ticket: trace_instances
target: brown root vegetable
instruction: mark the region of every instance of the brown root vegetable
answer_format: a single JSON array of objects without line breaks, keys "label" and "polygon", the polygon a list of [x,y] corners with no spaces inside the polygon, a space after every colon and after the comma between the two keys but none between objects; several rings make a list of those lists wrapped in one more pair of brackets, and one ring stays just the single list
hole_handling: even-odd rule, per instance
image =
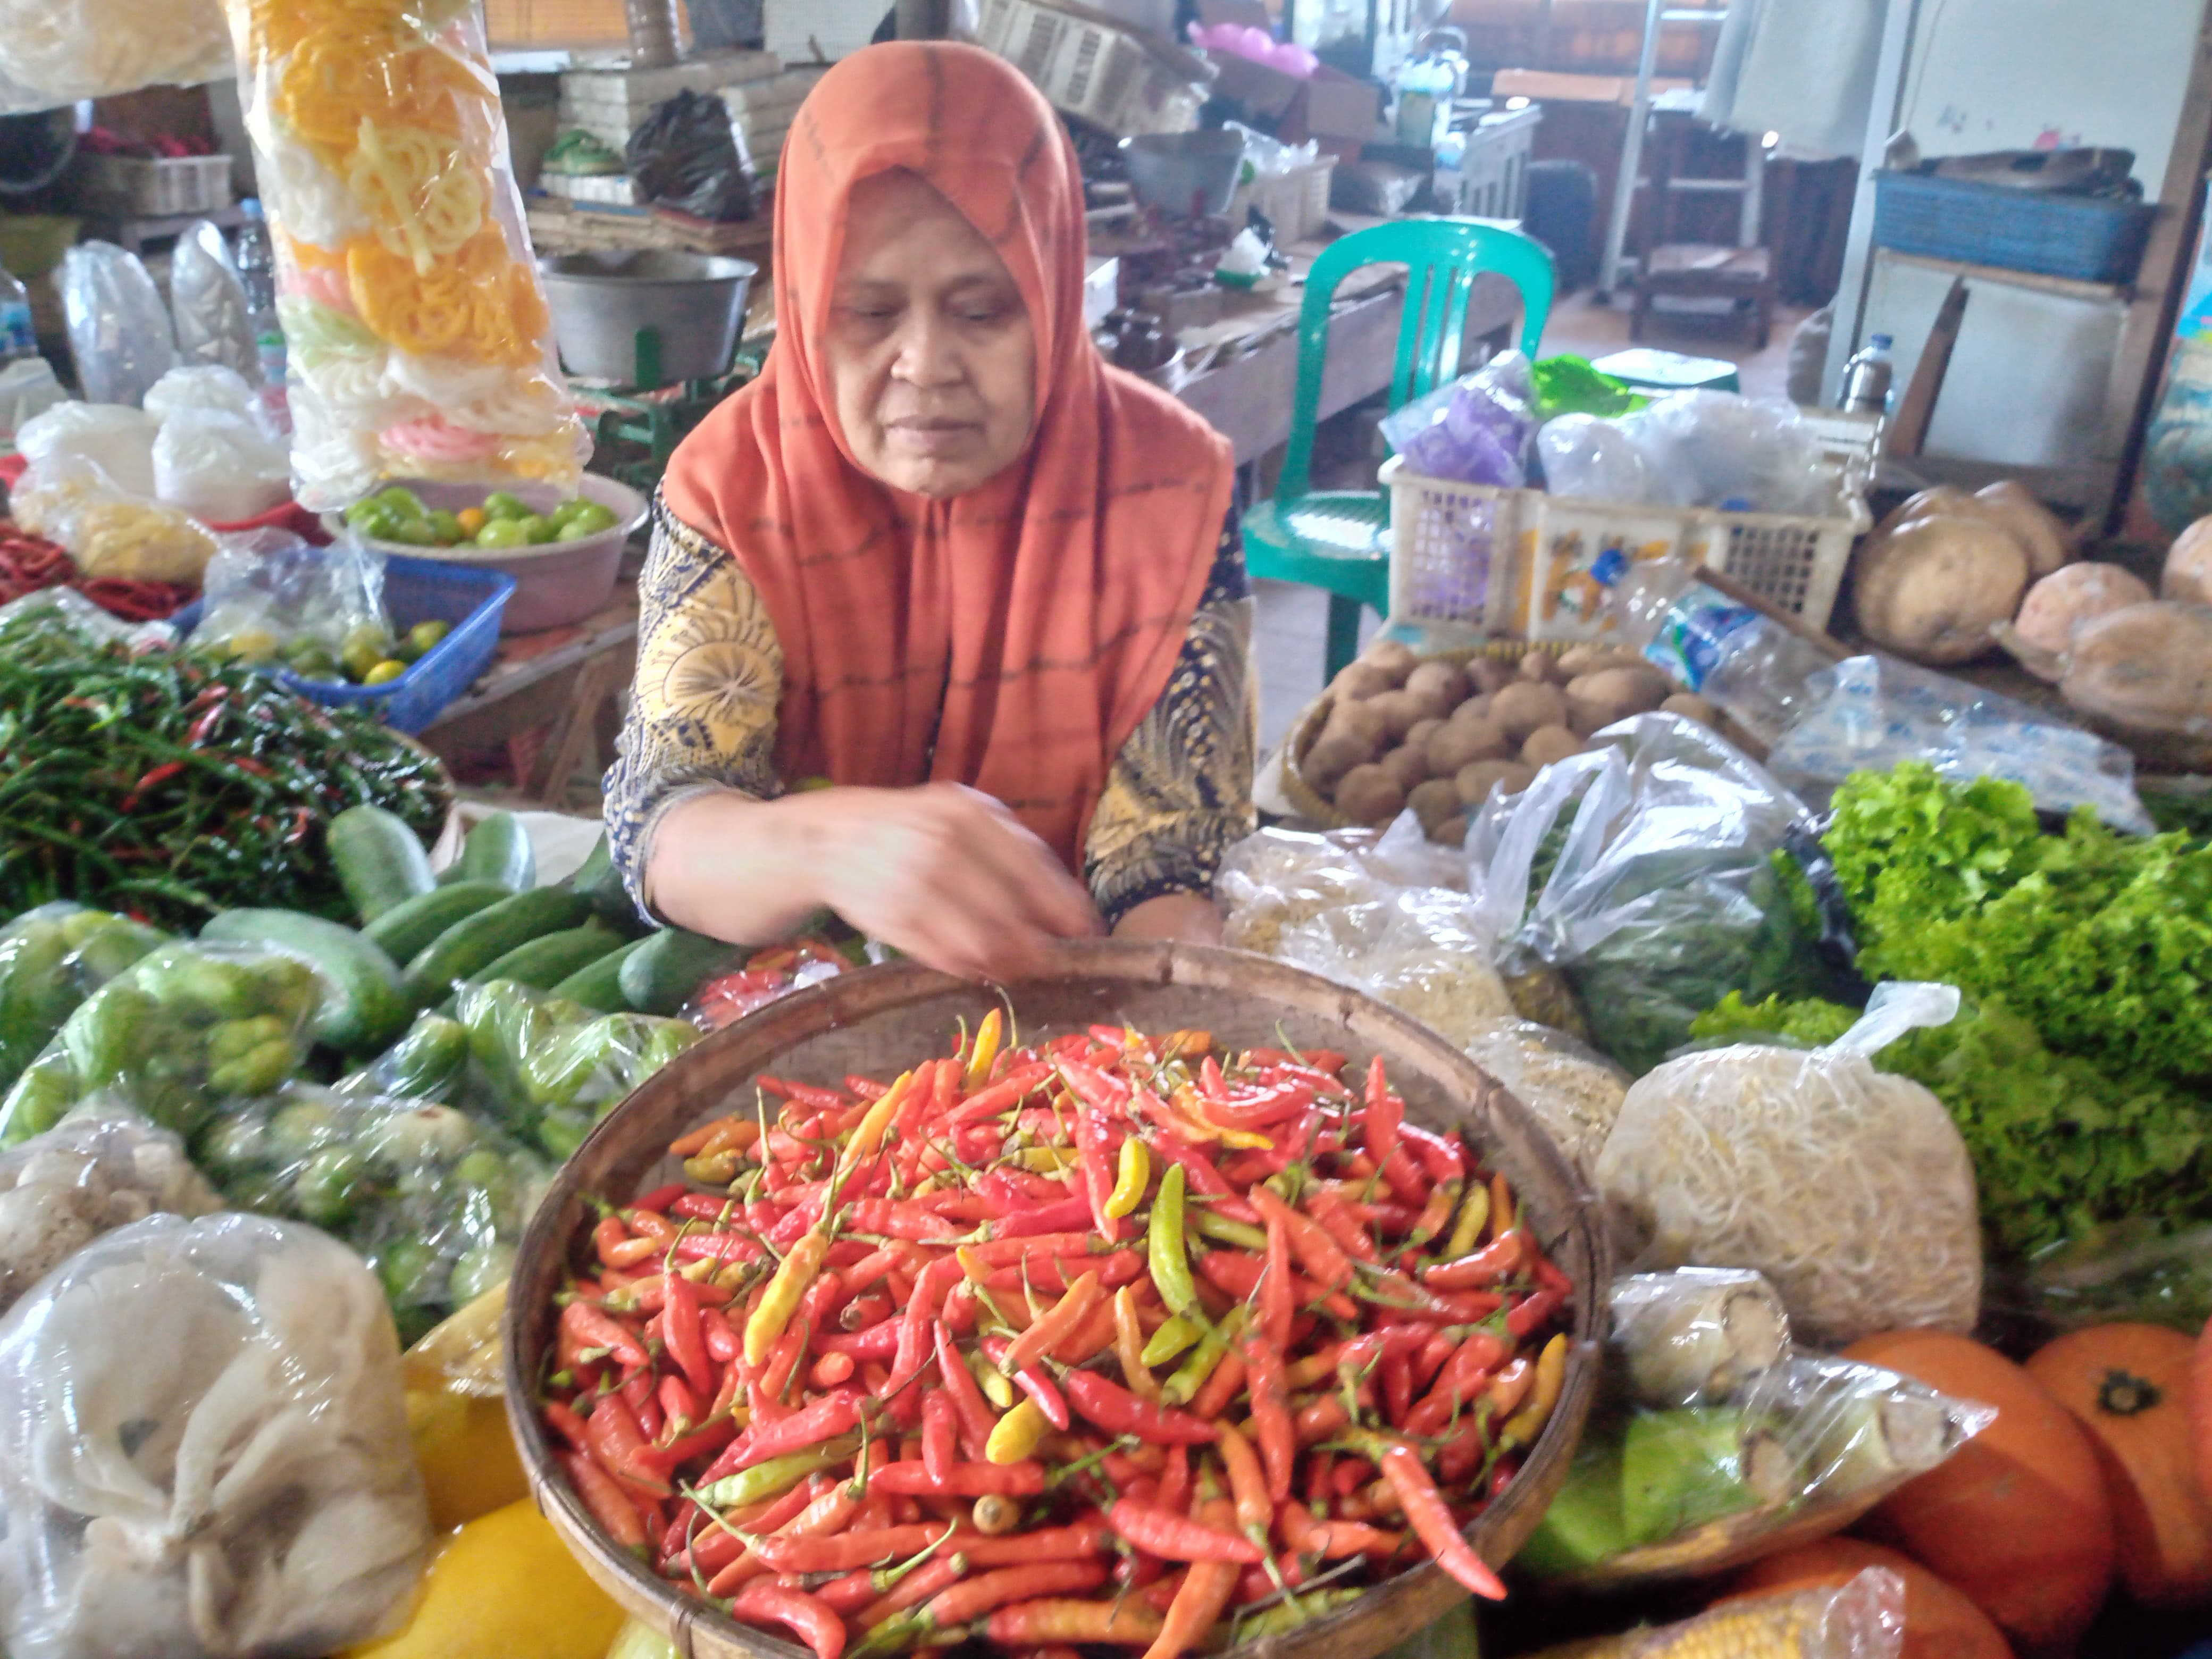
[{"label": "brown root vegetable", "polygon": [[1980,510],[2019,542],[2028,560],[2031,582],[2048,576],[2067,564],[2072,556],[2063,528],[2033,492],[2015,480],[2002,480],[1987,486],[1974,495]]},{"label": "brown root vegetable", "polygon": [[2154,598],[2147,584],[2120,565],[2096,562],[2081,562],[2063,567],[2039,579],[2028,590],[2013,624],[2018,635],[2031,645],[2053,652],[2065,652],[2078,625],[2129,605],[2148,603]]},{"label": "brown root vegetable", "polygon": [[1368,700],[1365,705],[1382,715],[1384,736],[1393,744],[1401,742],[1415,724],[1429,715],[1413,695],[1402,690],[1393,690]]},{"label": "brown root vegetable", "polygon": [[1717,707],[1708,700],[1694,693],[1677,692],[1666,698],[1660,707],[1662,711],[1691,720],[1710,727],[1717,727],[1720,717]]},{"label": "brown root vegetable", "polygon": [[1328,690],[1340,702],[1367,699],[1395,689],[1395,684],[1381,666],[1370,661],[1356,660],[1341,670],[1331,682]]},{"label": "brown root vegetable", "polygon": [[2212,604],[2212,516],[2192,522],[2174,541],[2167,554],[2161,579],[2160,596],[2165,599],[2198,604]]},{"label": "brown root vegetable", "polygon": [[1491,715],[1510,740],[1517,744],[1540,726],[1565,724],[1568,708],[1562,691],[1557,687],[1525,681],[1506,687],[1493,698]]},{"label": "brown root vegetable", "polygon": [[1624,647],[1603,642],[1589,642],[1571,647],[1557,659],[1557,677],[1563,684],[1586,674],[1609,669],[1646,665],[1644,658]]},{"label": "brown root vegetable", "polygon": [[1464,847],[1470,820],[1463,811],[1430,832],[1430,840],[1440,844],[1455,847]]},{"label": "brown root vegetable", "polygon": [[1859,570],[1856,613],[1861,629],[1873,643],[1917,661],[1939,665],[1966,662],[1989,651],[1994,641],[1993,629],[2014,615],[2027,584],[2027,556],[2014,538],[1991,523],[1963,517],[1942,516],[1907,524],[1884,541]]},{"label": "brown root vegetable", "polygon": [[1428,716],[1444,718],[1467,698],[1470,689],[1464,672],[1449,663],[1430,662],[1417,667],[1407,680],[1405,690],[1420,702]]},{"label": "brown root vegetable", "polygon": [[1426,755],[1431,775],[1449,778],[1463,767],[1478,760],[1504,758],[1511,750],[1504,732],[1492,721],[1459,722],[1447,722],[1430,741]]},{"label": "brown root vegetable", "polygon": [[1516,760],[1487,760],[1473,763],[1458,772],[1453,782],[1462,801],[1470,807],[1479,807],[1488,798],[1494,787],[1502,784],[1507,794],[1516,793],[1526,788],[1534,777],[1534,768]]},{"label": "brown root vegetable", "polygon": [[1388,676],[1393,686],[1402,687],[1419,664],[1419,656],[1409,647],[1399,641],[1385,640],[1374,642],[1364,654],[1363,659],[1376,667]]},{"label": "brown root vegetable", "polygon": [[1488,720],[1492,704],[1492,696],[1483,693],[1476,693],[1457,706],[1449,718],[1453,724],[1478,724]]},{"label": "brown root vegetable", "polygon": [[1582,752],[1583,748],[1583,738],[1565,726],[1546,726],[1531,733],[1522,745],[1519,757],[1528,765],[1537,769]]},{"label": "brown root vegetable", "polygon": [[1552,653],[1533,649],[1521,658],[1517,665],[1518,678],[1535,684],[1552,684],[1555,677],[1555,659]]},{"label": "brown root vegetable", "polygon": [[1573,732],[1586,737],[1616,721],[1656,709],[1673,690],[1672,684],[1662,672],[1649,665],[1602,668],[1577,677],[1565,687],[1567,724]]},{"label": "brown root vegetable", "polygon": [[1517,677],[1515,665],[1494,658],[1479,657],[1470,661],[1466,671],[1470,680],[1479,692],[1492,696],[1513,683]]},{"label": "brown root vegetable", "polygon": [[1970,513],[1975,509],[1966,505],[1975,499],[1968,491],[1952,485],[1937,485],[1909,496],[1875,526],[1871,536],[1883,538],[1910,523],[1940,514],[1955,514],[1962,509]]},{"label": "brown root vegetable", "polygon": [[1305,780],[1319,791],[1327,792],[1353,768],[1371,759],[1371,746],[1355,735],[1331,726],[1317,738],[1301,760],[1299,769]]},{"label": "brown root vegetable", "polygon": [[1378,763],[1382,769],[1391,776],[1403,792],[1409,792],[1432,775],[1424,752],[1407,744],[1392,750]]},{"label": "brown root vegetable", "polygon": [[2154,732],[2202,733],[2212,730],[2212,608],[2168,601],[2154,601],[2118,610],[2083,623],[2073,635],[2061,684],[2062,694],[2071,707],[2124,726]]},{"label": "brown root vegetable", "polygon": [[1436,733],[1445,728],[1446,721],[1441,719],[1431,718],[1416,722],[1409,730],[1405,739],[1405,745],[1425,753],[1427,745]]},{"label": "brown root vegetable", "polygon": [[1339,734],[1347,735],[1366,746],[1363,758],[1370,758],[1388,737],[1384,714],[1371,699],[1354,702],[1335,701],[1324,727],[1324,735]]},{"label": "brown root vegetable", "polygon": [[1339,811],[1354,823],[1368,825],[1385,824],[1403,809],[1406,792],[1382,765],[1369,764],[1355,768],[1339,783],[1334,799]]},{"label": "brown root vegetable", "polygon": [[1431,780],[1421,783],[1408,793],[1405,805],[1415,812],[1425,832],[1433,834],[1441,824],[1462,812],[1463,806],[1450,780]]}]

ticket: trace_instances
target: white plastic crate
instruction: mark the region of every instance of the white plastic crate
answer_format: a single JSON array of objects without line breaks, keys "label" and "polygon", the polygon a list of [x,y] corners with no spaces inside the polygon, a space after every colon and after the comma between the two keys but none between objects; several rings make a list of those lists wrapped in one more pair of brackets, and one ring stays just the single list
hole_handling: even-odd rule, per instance
[{"label": "white plastic crate", "polygon": [[1449,198],[1449,211],[1462,216],[1518,222],[1525,217],[1528,171],[1535,133],[1541,118],[1540,107],[1486,114],[1466,135],[1465,149],[1457,169],[1438,171],[1435,182],[1440,203]]},{"label": "white plastic crate", "polygon": [[1392,495],[1391,622],[1538,641],[1595,638],[1609,625],[1599,614],[1602,595],[1622,566],[1680,554],[1733,577],[1759,596],[1814,628],[1825,629],[1856,538],[1872,526],[1857,483],[1863,456],[1832,453],[1845,492],[1848,515],[1831,518],[1653,507],[1558,496],[1542,491],[1468,485],[1413,474],[1396,457],[1386,463],[1380,477]]},{"label": "white plastic crate", "polygon": [[229,206],[232,200],[232,160],[227,154],[207,156],[150,159],[109,155],[95,157],[93,179],[96,193],[118,202],[134,216],[154,217],[213,212]]},{"label": "white plastic crate", "polygon": [[1227,215],[1232,226],[1243,224],[1248,207],[1256,206],[1274,227],[1279,245],[1285,246],[1316,238],[1326,226],[1335,157],[1323,154],[1312,162],[1281,174],[1257,178],[1240,186]]},{"label": "white plastic crate", "polygon": [[1059,108],[1121,136],[1178,131],[1194,128],[1209,76],[1204,63],[1186,52],[1130,31],[1111,17],[1079,4],[1036,0],[981,0],[976,43],[1013,64]]}]

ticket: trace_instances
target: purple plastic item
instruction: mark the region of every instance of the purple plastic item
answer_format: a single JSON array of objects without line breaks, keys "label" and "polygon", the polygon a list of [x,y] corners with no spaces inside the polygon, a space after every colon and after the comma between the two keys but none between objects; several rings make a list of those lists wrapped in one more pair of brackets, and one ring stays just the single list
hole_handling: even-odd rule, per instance
[{"label": "purple plastic item", "polygon": [[1524,358],[1514,352],[1393,412],[1383,422],[1383,434],[1412,470],[1422,475],[1459,483],[1510,488],[1520,488],[1526,481],[1526,456],[1535,429]]}]

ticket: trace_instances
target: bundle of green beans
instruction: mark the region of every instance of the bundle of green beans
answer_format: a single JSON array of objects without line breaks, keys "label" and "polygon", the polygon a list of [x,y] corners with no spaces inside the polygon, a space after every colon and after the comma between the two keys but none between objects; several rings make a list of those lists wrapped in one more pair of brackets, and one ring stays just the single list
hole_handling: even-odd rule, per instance
[{"label": "bundle of green beans", "polygon": [[167,927],[188,930],[219,911],[240,904],[297,909],[349,921],[353,914],[325,851],[324,829],[337,812],[364,803],[390,809],[425,837],[435,836],[450,803],[451,787],[440,763],[363,712],[322,707],[289,693],[268,674],[93,640],[58,612],[35,611],[0,620],[0,915],[12,915],[58,898],[132,915]]}]

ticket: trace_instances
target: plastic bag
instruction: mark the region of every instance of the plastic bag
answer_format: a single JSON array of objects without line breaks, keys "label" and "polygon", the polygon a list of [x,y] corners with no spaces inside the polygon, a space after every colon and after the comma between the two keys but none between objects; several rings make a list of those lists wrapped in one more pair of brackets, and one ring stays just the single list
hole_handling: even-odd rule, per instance
[{"label": "plastic bag", "polygon": [[1369,872],[1355,848],[1372,841],[1363,834],[1357,843],[1346,832],[1327,835],[1268,828],[1235,844],[1227,852],[1215,878],[1215,897],[1224,915],[1224,942],[1231,948],[1273,957],[1281,952],[1284,933],[1337,909],[1381,903],[1389,889]]},{"label": "plastic bag", "polygon": [[351,1100],[397,1099],[443,1102],[458,1097],[470,1057],[468,1031],[458,1021],[434,1011],[422,1013],[392,1046],[368,1066],[341,1079],[334,1087],[340,1096]]},{"label": "plastic bag", "polygon": [[1526,1019],[1497,1020],[1474,1032],[1463,1044],[1467,1054],[1505,1086],[1548,1133],[1577,1175],[1589,1182],[1596,1157],[1613,1126],[1632,1080],[1626,1072],[1591,1048],[1561,1031]]},{"label": "plastic bag", "polygon": [[1536,446],[1542,465],[1546,489],[1553,495],[1617,503],[1671,504],[1674,498],[1643,447],[1622,422],[1572,412],[1549,422],[1537,434]]},{"label": "plastic bag", "polygon": [[168,940],[159,930],[123,916],[61,901],[26,912],[0,931],[0,1091],[12,1086],[87,997]]},{"label": "plastic bag", "polygon": [[1632,1086],[1595,1167],[1598,1188],[1641,1245],[1639,1267],[1733,1267],[1763,1272],[1781,1294],[1801,1337],[1838,1346],[1879,1331],[1925,1326],[1967,1333],[1978,1319],[1982,1271],[1981,1239],[1973,1174],[1963,1139],[1940,1102],[1918,1083],[1876,1070],[1868,1058],[1911,1030],[1948,1024],[1959,1009],[1954,988],[1890,982],[1878,988],[1863,1018],[1832,1047],[1808,1051],[1746,1045],[1691,1054],[1662,1066]]},{"label": "plastic bag", "polygon": [[725,222],[751,219],[754,213],[752,168],[741,151],[731,112],[718,98],[685,89],[653,109],[629,137],[626,166],[641,196],[650,204],[672,209],[705,221]]},{"label": "plastic bag", "polygon": [[382,604],[385,557],[347,532],[327,547],[317,547],[288,532],[262,531],[227,538],[206,571],[204,611],[191,637],[192,646],[252,660],[300,657],[303,642],[313,642],[329,660],[327,678],[336,678],[338,656],[363,629],[388,642],[391,632]]},{"label": "plastic bag", "polygon": [[479,9],[441,0],[425,7],[374,6],[374,29],[343,0],[302,0],[276,9],[252,0],[227,0],[239,49],[239,79],[277,260],[279,311],[287,341],[295,495],[311,511],[339,509],[384,483],[424,479],[481,483],[538,481],[572,495],[590,447],[559,372],[549,310],[530,248]]},{"label": "plastic bag", "polygon": [[95,1094],[131,1108],[190,1140],[230,1099],[264,1096],[288,1082],[305,1060],[309,1032],[324,995],[321,981],[307,965],[278,953],[216,943],[176,943],[157,949],[97,991],[71,1014],[46,1050],[23,1073],[0,1107],[0,1145],[12,1145],[52,1127],[73,1107]]},{"label": "plastic bag", "polygon": [[332,1091],[298,1085],[277,1095],[232,1106],[198,1138],[194,1153],[232,1208],[311,1222],[355,1249],[378,1274],[405,1343],[506,1279],[521,1230],[551,1173],[543,1160],[514,1143],[504,1132],[449,1106],[414,1100],[349,1099]]},{"label": "plastic bag", "polygon": [[159,419],[141,410],[118,404],[64,402],[27,422],[16,434],[16,447],[33,469],[46,468],[64,458],[80,458],[98,465],[118,489],[128,494],[150,497],[154,491],[153,446],[159,431]]},{"label": "plastic bag", "polygon": [[153,447],[156,496],[209,523],[232,524],[258,517],[290,499],[288,446],[270,441],[250,416],[216,410],[184,410],[166,420]]},{"label": "plastic bag", "polygon": [[236,370],[219,364],[187,364],[170,371],[146,393],[144,412],[164,422],[180,415],[216,411],[250,416],[255,403],[252,387]]},{"label": "plastic bag", "polygon": [[149,3],[149,0],[89,0],[62,8],[38,0],[7,0],[0,5],[0,74],[61,104],[137,92],[153,84],[193,86],[225,78],[229,72],[229,42],[221,9],[210,0],[173,0],[173,3]]},{"label": "plastic bag", "polygon": [[26,425],[39,416],[70,401],[50,365],[42,356],[17,360],[0,367],[0,434],[18,434]]},{"label": "plastic bag", "polygon": [[0,1314],[10,1308],[43,1277],[95,1237],[158,1212],[195,1218],[223,1207],[216,1192],[187,1159],[179,1139],[126,1110],[104,1111],[95,1108],[73,1113],[56,1127],[0,1157]]},{"label": "plastic bag", "polygon": [[1770,994],[1820,994],[1832,977],[1817,949],[1820,929],[1816,904],[1784,848],[1813,846],[1813,823],[1804,808],[1762,769],[1706,727],[1675,715],[1652,713],[1618,723],[1596,734],[1602,746],[1546,768],[1521,795],[1492,797],[1470,824],[1466,855],[1484,929],[1500,940],[1508,973],[1533,960],[1565,969],[1587,1010],[1595,1046],[1635,1074],[1647,1071],[1688,1039],[1691,1020],[1733,990],[1755,1000]]},{"label": "plastic bag", "polygon": [[198,585],[217,547],[214,535],[186,513],[119,489],[98,465],[82,458],[64,455],[31,468],[9,499],[15,516],[22,527],[64,546],[85,577]]},{"label": "plastic bag", "polygon": [[1382,434],[1411,470],[1425,476],[1474,484],[1517,488],[1526,481],[1526,457],[1534,428],[1529,362],[1522,353],[1503,353],[1480,369],[1403,406],[1382,418]]},{"label": "plastic bag", "polygon": [[1751,1270],[1686,1267],[1665,1273],[1624,1275],[1611,1285],[1612,1344],[1624,1359],[1631,1399],[1650,1409],[1673,1409],[1716,1402],[1790,1357],[1790,1326],[1780,1297],[1763,1275]]},{"label": "plastic bag", "polygon": [[80,1252],[0,1322],[0,1498],[9,1522],[0,1550],[8,1650],[18,1659],[223,1659],[327,1653],[376,1633],[403,1613],[430,1543],[422,1486],[409,1441],[392,1328],[374,1279],[345,1248],[309,1228],[228,1213],[193,1220],[157,1215],[107,1235]]},{"label": "plastic bag", "polygon": [[[177,243],[171,270],[171,304],[179,359],[185,366],[221,367],[239,375],[241,391],[260,379],[255,331],[245,289],[219,228],[204,220],[189,228]],[[155,409],[149,393],[146,407]]]},{"label": "plastic bag", "polygon": [[833,946],[810,937],[753,954],[741,967],[708,981],[701,987],[682,1016],[707,1030],[719,1030],[775,1001],[850,971],[854,963]]},{"label": "plastic bag", "polygon": [[1709,1656],[1756,1653],[1780,1659],[1900,1659],[1905,1632],[1905,1584],[1900,1577],[1882,1568],[1868,1568],[1839,1589],[1814,1589],[1756,1596],[1725,1603],[1682,1622],[1546,1650],[1531,1659],[1708,1659]]},{"label": "plastic bag", "polygon": [[2148,835],[2155,828],[2136,793],[2131,751],[2027,704],[1972,684],[1888,657],[1869,654],[1850,658],[1814,676],[1807,685],[1814,702],[1783,733],[1770,752],[1767,764],[1777,778],[1816,808],[1823,807],[1837,785],[1856,770],[1886,770],[1907,759],[1924,760],[1944,776],[1964,782],[1982,775],[2005,778],[2027,787],[2039,810],[2061,815],[2087,805],[2112,828]]},{"label": "plastic bag", "polygon": [[1627,421],[1659,477],[1669,480],[1686,503],[1774,514],[1825,514],[1837,510],[1839,489],[1836,472],[1825,464],[1816,432],[1785,399],[1751,399],[1729,392],[1691,390],[1664,397]]},{"label": "plastic bag", "polygon": [[77,379],[88,401],[137,406],[145,394],[177,362],[171,319],[156,286],[139,258],[111,243],[94,240],[70,248],[63,259],[58,283]]},{"label": "plastic bag", "polygon": [[2037,1254],[2023,1267],[1994,1273],[1985,1300],[1990,1310],[2022,1316],[2051,1330],[2068,1331],[2100,1324],[2134,1322],[2161,1325],[2196,1336],[2212,1318],[2212,1225],[2170,1231],[2147,1215],[2108,1224]]},{"label": "plastic bag", "polygon": [[574,1003],[505,980],[461,986],[456,995],[456,1016],[468,1032],[477,1083],[475,1098],[520,1135],[558,1159],[571,1156],[601,1116],[659,1069],[698,1041],[702,1032],[690,1022],[632,1013],[599,1015]]}]

